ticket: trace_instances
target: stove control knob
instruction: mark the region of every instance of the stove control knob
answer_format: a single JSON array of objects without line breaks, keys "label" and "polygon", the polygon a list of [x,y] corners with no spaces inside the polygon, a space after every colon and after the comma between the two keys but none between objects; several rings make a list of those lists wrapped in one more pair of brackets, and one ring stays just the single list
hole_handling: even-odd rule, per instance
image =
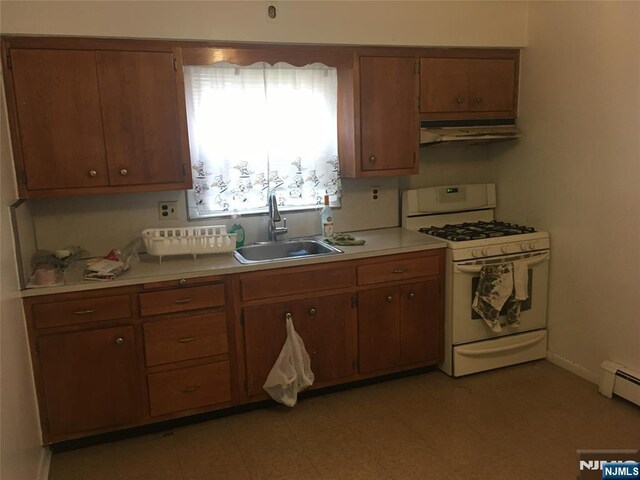
[{"label": "stove control knob", "polygon": [[526,251],[527,249],[527,244],[525,243],[521,243],[520,246],[520,250],[522,251]]},{"label": "stove control knob", "polygon": [[481,251],[477,249],[472,249],[471,252],[472,257],[476,258],[481,256],[482,255]]},{"label": "stove control knob", "polygon": [[536,242],[530,242],[529,245],[529,250],[534,250],[536,247]]},{"label": "stove control knob", "polygon": [[509,246],[507,245],[503,245],[501,248],[501,252],[505,254],[509,253]]},{"label": "stove control knob", "polygon": [[489,248],[482,248],[481,252],[484,257],[489,256],[490,251]]}]

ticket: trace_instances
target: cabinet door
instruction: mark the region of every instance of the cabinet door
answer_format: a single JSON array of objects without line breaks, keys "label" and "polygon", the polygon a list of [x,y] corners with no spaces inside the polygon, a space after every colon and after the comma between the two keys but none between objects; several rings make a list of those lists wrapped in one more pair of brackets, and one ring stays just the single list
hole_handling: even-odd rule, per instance
[{"label": "cabinet door", "polygon": [[399,287],[383,287],[371,290],[361,291],[358,297],[358,330],[359,352],[359,372],[364,373],[395,367],[400,364],[400,324],[399,320],[401,304]]},{"label": "cabinet door", "polygon": [[104,129],[111,185],[134,185],[184,182],[181,140],[181,125],[179,119],[178,94],[173,53],[167,52],[97,51],[96,55]]},{"label": "cabinet door", "polygon": [[15,95],[19,135],[19,146],[25,173],[27,190],[57,189],[106,186],[109,182],[102,123],[94,52],[77,50],[11,49],[13,83]]},{"label": "cabinet door", "polygon": [[400,330],[401,364],[410,364],[429,361],[439,361],[442,341],[441,334],[441,320],[439,294],[439,284],[438,280],[432,280],[401,286],[401,309]]},{"label": "cabinet door", "polygon": [[511,59],[469,59],[469,110],[479,112],[505,112],[504,117],[515,117],[514,104],[515,85],[516,81],[515,60]]},{"label": "cabinet door", "polygon": [[133,326],[124,326],[42,336],[38,341],[44,400],[49,423],[49,435],[54,436],[131,423],[139,419],[140,413],[140,401]]},{"label": "cabinet door", "polygon": [[421,58],[420,86],[420,111],[425,113],[446,112],[463,112],[468,110],[469,60],[464,58]]},{"label": "cabinet door", "polygon": [[285,317],[288,312],[292,314],[294,327],[302,339],[311,361],[311,368],[315,376],[315,383],[327,382],[352,375],[354,370],[355,348],[355,323],[354,311],[351,307],[351,294],[341,294],[291,302],[283,302],[275,304],[244,308],[244,326],[248,396],[264,395],[263,384],[277,359],[286,339],[286,328]]},{"label": "cabinet door", "polygon": [[360,62],[361,147],[361,171],[396,174],[417,172],[417,159],[419,136],[419,123],[417,101],[418,78],[415,67],[416,59],[407,57],[361,57]]}]

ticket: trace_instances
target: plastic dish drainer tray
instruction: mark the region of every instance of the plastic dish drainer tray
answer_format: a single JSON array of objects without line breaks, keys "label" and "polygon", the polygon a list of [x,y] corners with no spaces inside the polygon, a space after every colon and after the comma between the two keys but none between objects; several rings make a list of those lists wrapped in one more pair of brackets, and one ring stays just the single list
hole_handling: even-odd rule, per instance
[{"label": "plastic dish drainer tray", "polygon": [[236,246],[236,233],[231,234],[226,232],[226,226],[222,225],[206,226],[179,228],[169,228],[147,229],[142,231],[142,238],[148,254],[160,257],[161,262],[162,256],[191,254],[195,259],[198,254],[209,254],[233,252]]}]

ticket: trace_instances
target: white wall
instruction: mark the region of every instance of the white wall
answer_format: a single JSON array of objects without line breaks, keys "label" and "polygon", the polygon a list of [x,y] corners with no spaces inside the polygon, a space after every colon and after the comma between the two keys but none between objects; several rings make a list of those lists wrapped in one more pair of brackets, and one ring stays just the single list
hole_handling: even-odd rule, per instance
[{"label": "white wall", "polygon": [[640,2],[532,2],[529,10],[528,45],[522,58],[520,121],[524,136],[517,148],[507,151],[496,150],[500,217],[511,218],[549,230],[552,242],[549,317],[549,350],[551,359],[592,380],[597,380],[601,360],[612,359],[640,371],[640,312],[638,298],[640,279],[640,25]]},{"label": "white wall", "polygon": [[259,1],[27,1],[2,1],[1,30],[5,33],[53,34],[68,35],[194,39],[241,41],[399,45],[491,46],[525,46],[526,2],[476,1],[280,1],[277,23],[266,22],[266,2]]},{"label": "white wall", "polygon": [[9,211],[9,207],[16,199],[15,180],[12,163],[3,88],[0,97],[0,274],[0,456],[0,478],[11,480],[31,480],[40,478],[48,457],[46,451],[41,446],[40,431],[22,304],[18,291],[19,287],[16,259]]}]

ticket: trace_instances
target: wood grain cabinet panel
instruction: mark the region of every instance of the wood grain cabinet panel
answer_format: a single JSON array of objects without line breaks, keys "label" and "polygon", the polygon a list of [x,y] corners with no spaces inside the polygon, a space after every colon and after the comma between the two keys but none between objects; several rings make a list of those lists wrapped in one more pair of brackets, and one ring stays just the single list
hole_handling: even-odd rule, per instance
[{"label": "wood grain cabinet panel", "polygon": [[358,266],[357,271],[358,285],[366,285],[417,278],[421,277],[438,275],[439,271],[440,260],[437,255],[426,255],[407,257],[402,257],[389,261],[372,263]]},{"label": "wood grain cabinet panel", "polygon": [[475,52],[452,49],[447,53],[440,52],[436,57],[420,58],[420,104],[421,120],[468,120],[491,119],[512,119],[516,117],[517,109],[518,66],[519,54],[517,50],[487,50]]},{"label": "wood grain cabinet panel", "polygon": [[360,113],[361,135],[361,171],[366,174],[387,175],[397,175],[417,173],[418,169],[419,120],[417,103],[418,93],[418,77],[415,58],[407,57],[376,57],[362,56],[360,60]]},{"label": "wood grain cabinet panel", "polygon": [[219,312],[181,317],[173,317],[163,320],[146,322],[143,324],[146,362],[147,366],[157,365],[228,353],[226,312]]},{"label": "wood grain cabinet panel", "polygon": [[85,324],[93,322],[126,318],[131,317],[130,295],[115,295],[117,296],[100,297],[66,301],[35,304],[32,308],[34,324],[35,328],[49,328],[70,325]]},{"label": "wood grain cabinet panel", "polygon": [[140,310],[142,316],[147,316],[178,312],[222,306],[225,304],[225,289],[223,284],[202,286],[182,288],[153,292],[143,293],[139,294]]},{"label": "wood grain cabinet panel", "polygon": [[48,424],[48,435],[54,437],[117,426],[136,422],[140,416],[139,380],[133,326],[123,326],[41,336],[38,340],[39,365],[42,375],[42,390]]},{"label": "wood grain cabinet panel", "polygon": [[18,124],[13,127],[19,129],[19,145],[15,146],[22,157],[24,175],[19,172],[18,181],[25,182],[28,190],[63,189],[105,186],[109,184],[109,176],[100,109],[100,101],[95,64],[94,51],[72,50],[15,49],[11,51],[12,65],[11,73],[13,80]]},{"label": "wood grain cabinet panel", "polygon": [[286,337],[286,313],[292,313],[294,327],[302,339],[311,361],[311,368],[315,376],[315,383],[331,382],[352,376],[354,372],[355,348],[355,311],[351,306],[351,294],[341,294],[245,308],[243,313],[246,363],[247,367],[247,390],[250,397],[264,395],[263,384],[282,350]]},{"label": "wood grain cabinet panel", "polygon": [[359,355],[359,370],[362,374],[394,367],[400,364],[400,289],[396,287],[383,287],[364,291],[358,293],[358,333]]},{"label": "wood grain cabinet panel", "polygon": [[150,411],[151,416],[157,416],[196,409],[231,401],[230,367],[227,360],[193,367],[177,369],[148,375],[148,380]]},{"label": "wood grain cabinet panel", "polygon": [[13,38],[3,41],[3,54],[7,67],[4,73],[20,198],[63,196],[87,194],[187,189],[191,187],[191,177],[182,67],[179,48],[159,47],[151,43],[121,43],[105,40]]},{"label": "wood grain cabinet panel", "polygon": [[401,306],[400,329],[400,363],[405,365],[431,361],[435,363],[441,362],[443,349],[440,293],[438,280],[431,280],[401,286],[400,291]]}]

